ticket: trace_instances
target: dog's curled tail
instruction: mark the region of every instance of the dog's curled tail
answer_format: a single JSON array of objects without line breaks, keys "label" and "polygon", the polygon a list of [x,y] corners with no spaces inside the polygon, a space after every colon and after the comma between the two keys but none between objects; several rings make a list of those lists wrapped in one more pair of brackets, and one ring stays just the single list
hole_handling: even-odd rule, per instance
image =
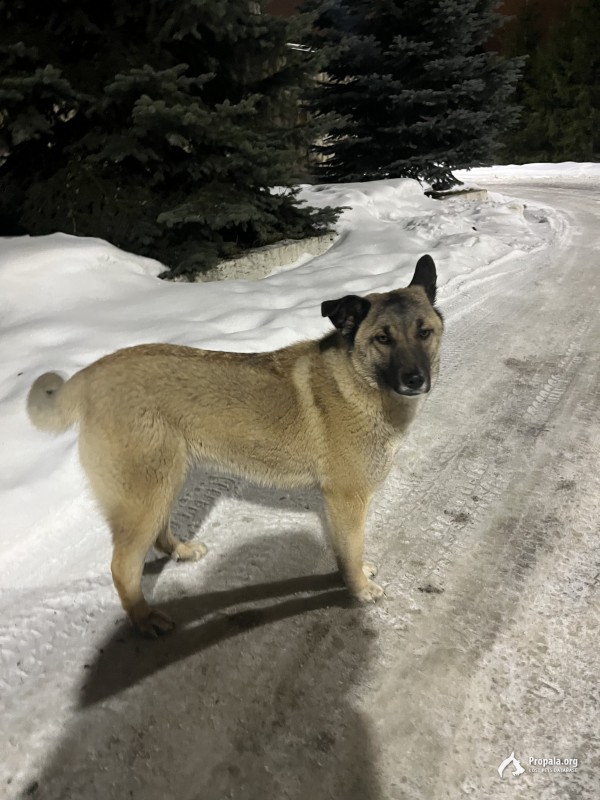
[{"label": "dog's curled tail", "polygon": [[55,373],[49,372],[37,377],[30,390],[27,401],[27,408],[29,416],[32,422],[38,429],[49,432],[58,433],[65,431],[79,420],[79,406],[76,382],[72,379],[66,382],[62,377]]}]

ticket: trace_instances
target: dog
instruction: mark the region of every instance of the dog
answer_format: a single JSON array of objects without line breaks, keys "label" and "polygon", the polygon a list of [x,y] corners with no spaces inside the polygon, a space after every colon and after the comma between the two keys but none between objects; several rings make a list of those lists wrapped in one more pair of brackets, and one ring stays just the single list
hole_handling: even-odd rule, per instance
[{"label": "dog", "polygon": [[145,555],[151,546],[177,560],[197,560],[207,552],[203,543],[179,541],[170,531],[170,510],[193,462],[205,462],[264,486],[281,488],[318,487],[323,496],[330,541],[345,584],[361,602],[375,602],[384,592],[373,580],[377,568],[363,561],[365,519],[371,497],[389,473],[397,446],[438,374],[443,318],[435,307],[437,272],[431,256],[419,258],[410,286],[385,293],[350,295],[321,303],[321,314],[331,320],[334,330],[320,339],[301,342],[272,352],[248,354],[210,351],[169,344],[146,344],[123,349],[96,361],[67,380],[52,372],[40,376],[31,387],[27,403],[30,420],[41,430],[58,433],[79,422],[79,458],[113,535],[112,577],[123,607],[136,627],[151,637],[170,630],[175,623],[165,614],[147,604],[140,586]]}]

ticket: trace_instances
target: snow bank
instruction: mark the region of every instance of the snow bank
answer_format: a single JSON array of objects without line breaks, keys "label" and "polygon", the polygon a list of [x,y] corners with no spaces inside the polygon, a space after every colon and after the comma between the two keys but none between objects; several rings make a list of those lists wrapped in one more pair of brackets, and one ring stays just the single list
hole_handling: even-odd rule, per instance
[{"label": "snow bank", "polygon": [[600,164],[593,163],[563,162],[558,164],[546,163],[536,163],[521,165],[507,165],[459,171],[455,172],[456,177],[465,182],[477,181],[484,183],[495,181],[506,183],[523,181],[547,184],[557,182],[569,184],[597,184],[600,177]]}]

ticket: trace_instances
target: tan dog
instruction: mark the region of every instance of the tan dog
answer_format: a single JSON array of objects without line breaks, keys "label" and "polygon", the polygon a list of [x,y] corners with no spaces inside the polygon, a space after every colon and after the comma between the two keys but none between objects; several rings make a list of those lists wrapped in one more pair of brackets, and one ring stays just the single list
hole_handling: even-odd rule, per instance
[{"label": "tan dog", "polygon": [[348,589],[362,601],[374,601],[384,593],[371,579],[376,569],[363,563],[364,521],[373,492],[387,476],[399,439],[414,417],[437,372],[443,323],[435,308],[436,270],[430,255],[420,258],[411,284],[405,289],[362,297],[352,295],[322,303],[322,315],[330,318],[336,330],[322,339],[303,342],[273,352],[250,354],[208,351],[167,344],[151,344],[122,349],[81,370],[66,382],[53,372],[36,379],[27,400],[32,423],[44,431],[61,432],[78,421],[80,458],[93,490],[111,528],[113,540],[112,576],[123,606],[136,626],[151,636],[174,626],[166,615],[148,605],[140,589],[145,554],[152,545],[176,559],[199,559],[206,551],[204,544],[179,542],[170,532],[169,513],[193,461],[203,461],[266,486],[286,488],[318,486],[323,494],[333,550]]}]

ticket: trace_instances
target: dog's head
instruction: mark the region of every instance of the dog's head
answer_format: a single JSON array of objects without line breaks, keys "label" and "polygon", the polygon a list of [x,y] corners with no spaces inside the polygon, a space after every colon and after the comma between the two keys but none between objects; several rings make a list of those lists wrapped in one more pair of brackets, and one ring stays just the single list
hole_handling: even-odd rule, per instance
[{"label": "dog's head", "polygon": [[429,391],[438,368],[443,322],[441,315],[434,307],[436,294],[436,269],[432,257],[425,255],[419,259],[409,287],[385,293],[376,293],[365,296],[349,295],[336,300],[322,302],[322,316],[328,316],[341,335],[341,342],[348,348],[354,368],[371,386],[405,397],[419,396]]}]

